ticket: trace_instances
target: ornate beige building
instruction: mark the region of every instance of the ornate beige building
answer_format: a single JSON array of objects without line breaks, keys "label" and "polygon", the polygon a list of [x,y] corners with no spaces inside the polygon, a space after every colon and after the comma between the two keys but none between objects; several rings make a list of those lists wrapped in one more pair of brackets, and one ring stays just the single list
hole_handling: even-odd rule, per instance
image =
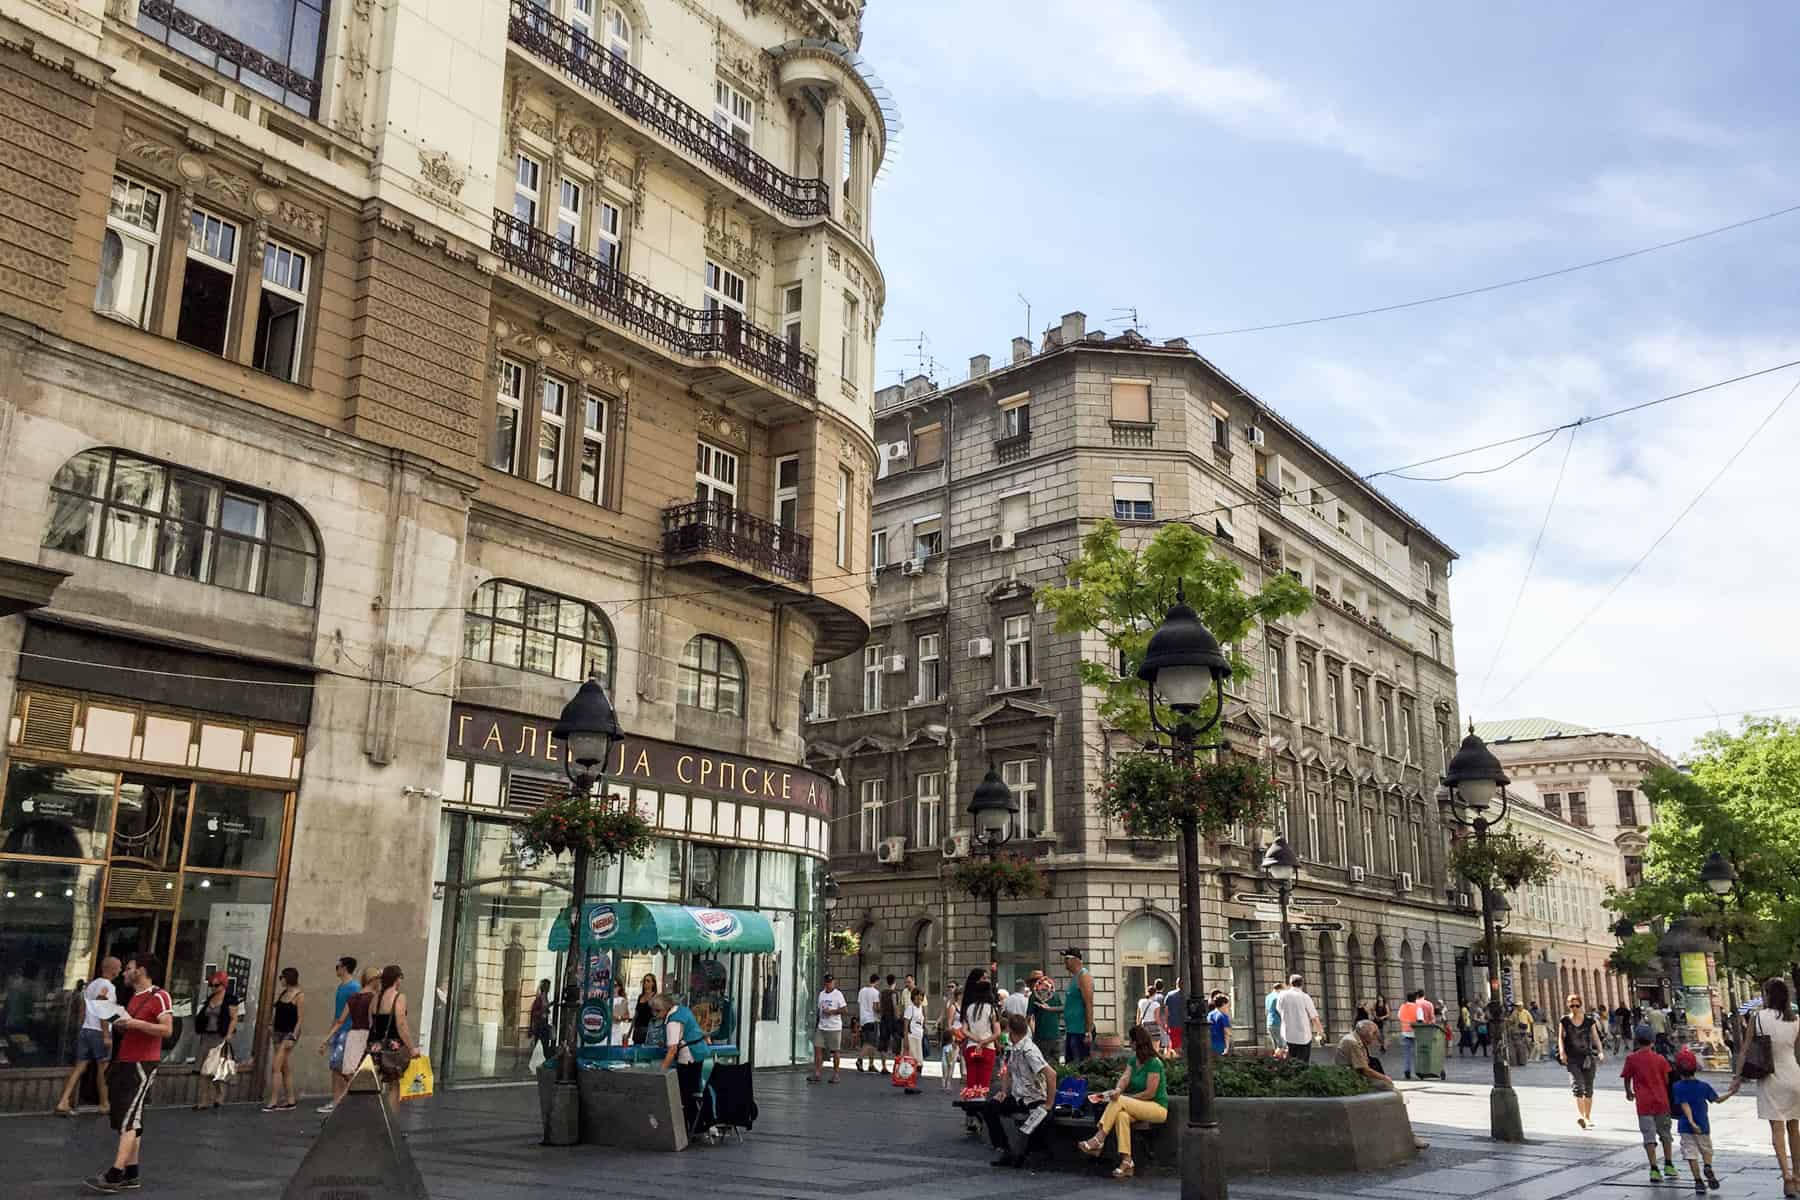
[{"label": "ornate beige building", "polygon": [[[739,1001],[740,1040],[757,1062],[788,1062],[801,1042],[827,822],[800,761],[799,679],[865,641],[874,346],[886,289],[873,249],[871,195],[894,126],[879,84],[859,54],[861,4],[838,0],[483,0],[426,6],[380,0],[7,0],[0,7],[0,358],[0,613],[0,674],[0,706],[10,718],[0,777],[0,962],[28,964],[0,1044],[0,1107],[36,1106],[71,1049],[67,999],[107,950],[155,950],[184,1013],[204,972],[227,969],[250,1004],[242,1051],[261,1048],[276,970],[291,964],[323,1005],[336,955],[404,965],[423,1036],[450,1080],[513,1077],[530,1066],[525,1016],[537,979],[557,973],[545,926],[567,899],[567,868],[520,853],[512,822],[560,785],[549,725],[582,677],[601,676],[650,766],[616,787],[664,830],[653,858],[595,883],[601,893],[765,909],[781,944]],[[717,761],[736,779],[791,777],[802,787],[751,797],[674,764]]]}]

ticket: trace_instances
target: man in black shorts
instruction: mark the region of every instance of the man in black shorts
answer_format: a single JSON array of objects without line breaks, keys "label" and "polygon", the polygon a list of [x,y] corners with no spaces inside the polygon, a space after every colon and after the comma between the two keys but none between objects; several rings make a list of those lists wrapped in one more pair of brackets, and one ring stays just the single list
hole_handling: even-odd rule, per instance
[{"label": "man in black shorts", "polygon": [[113,1167],[83,1183],[89,1192],[112,1193],[140,1187],[139,1158],[144,1112],[160,1061],[163,1043],[173,1033],[172,1000],[157,984],[162,965],[153,955],[141,954],[129,958],[122,977],[133,990],[125,1015],[115,1020],[115,1052],[108,1071],[109,1121],[119,1138]]}]

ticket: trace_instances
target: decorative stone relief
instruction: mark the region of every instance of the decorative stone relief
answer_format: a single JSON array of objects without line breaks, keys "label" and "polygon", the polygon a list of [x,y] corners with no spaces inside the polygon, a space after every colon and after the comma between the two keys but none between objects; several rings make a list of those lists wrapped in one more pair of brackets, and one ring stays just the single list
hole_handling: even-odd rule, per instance
[{"label": "decorative stone relief", "polygon": [[171,146],[126,125],[122,130],[121,153],[167,169],[172,165],[178,152]]},{"label": "decorative stone relief", "polygon": [[340,133],[366,145],[367,133],[364,116],[368,98],[371,50],[374,43],[376,14],[374,0],[352,0],[342,42],[344,74],[337,91],[336,111],[331,120],[332,126]]},{"label": "decorative stone relief", "polygon": [[723,410],[708,408],[701,411],[698,418],[698,427],[702,434],[734,446],[748,449],[748,423]]},{"label": "decorative stone relief", "polygon": [[732,76],[756,94],[758,99],[766,102],[771,95],[772,77],[767,53],[744,39],[721,20],[715,20],[715,44],[719,69]]},{"label": "decorative stone relief", "polygon": [[633,173],[631,167],[619,158],[609,157],[605,160],[604,175],[621,185],[629,188],[633,181]]},{"label": "decorative stone relief", "polygon": [[[631,388],[631,376],[628,369],[605,358],[584,345],[573,344],[548,327],[527,328],[500,317],[492,325],[494,344],[499,352],[508,352],[546,364],[553,364],[578,376],[588,385],[624,397]],[[497,351],[488,364],[490,377],[497,378],[500,358]]]},{"label": "decorative stone relief", "polygon": [[564,141],[570,153],[589,164],[598,164],[604,162],[607,143],[607,133],[588,124],[576,123],[568,127]]},{"label": "decorative stone relief", "polygon": [[631,179],[632,201],[632,214],[633,228],[642,229],[648,162],[648,155],[640,151],[637,156]]},{"label": "decorative stone relief", "polygon": [[326,222],[323,214],[303,207],[285,198],[278,198],[276,207],[271,217],[274,223],[296,230],[316,244],[323,241]]},{"label": "decorative stone relief", "polygon": [[706,202],[705,225],[706,230],[705,245],[709,252],[746,277],[756,275],[765,262],[761,249],[761,237],[752,226],[734,216],[730,207],[717,194],[709,191]]},{"label": "decorative stone relief", "polygon": [[418,148],[420,164],[419,173],[414,185],[415,191],[439,206],[453,209],[458,206],[460,193],[468,177],[468,168],[457,162],[447,150],[431,150],[421,143]]},{"label": "decorative stone relief", "polygon": [[249,204],[253,186],[249,180],[233,174],[209,168],[203,180],[205,189],[223,197],[241,209]]}]

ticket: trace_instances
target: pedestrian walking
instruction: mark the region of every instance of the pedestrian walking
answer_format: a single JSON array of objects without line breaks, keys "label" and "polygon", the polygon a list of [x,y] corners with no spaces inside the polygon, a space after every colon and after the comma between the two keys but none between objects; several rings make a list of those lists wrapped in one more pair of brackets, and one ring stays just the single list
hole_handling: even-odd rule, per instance
[{"label": "pedestrian walking", "polygon": [[337,981],[333,998],[333,1033],[328,1035],[327,1046],[321,1046],[321,1054],[329,1050],[328,1067],[333,1074],[343,1074],[345,1070],[343,1063],[344,1045],[349,1026],[341,1020],[350,997],[355,995],[362,989],[356,974],[357,960],[354,956],[341,956],[334,965],[334,973]]},{"label": "pedestrian walking", "polygon": [[1173,986],[1164,998],[1164,1025],[1170,1052],[1178,1056],[1183,1051],[1186,1017],[1186,998],[1181,977],[1177,977]]},{"label": "pedestrian walking", "polygon": [[98,973],[85,987],[83,993],[83,1023],[78,1034],[76,1061],[65,1081],[60,1098],[54,1108],[57,1115],[67,1117],[74,1115],[80,1080],[91,1064],[95,1073],[99,1113],[109,1113],[108,1065],[112,1055],[112,1017],[117,1005],[117,992],[114,980],[121,970],[118,957],[109,955],[101,960]]},{"label": "pedestrian walking", "polygon": [[859,1039],[856,1068],[859,1072],[865,1070],[865,1061],[880,1064],[885,1074],[880,1033],[880,1013],[881,995],[879,987],[879,973],[870,974],[867,982],[859,991],[857,997],[859,1024]]},{"label": "pedestrian walking", "polygon": [[965,1097],[986,1096],[990,1088],[1000,1038],[999,1013],[993,998],[992,985],[985,972],[977,969],[965,984],[960,1012],[965,1036]]},{"label": "pedestrian walking", "polygon": [[902,1017],[904,1034],[904,1053],[913,1060],[913,1071],[912,1082],[904,1089],[907,1094],[919,1094],[921,1090],[918,1086],[923,1071],[925,1027],[924,1006],[927,999],[923,991],[915,988],[909,993]]},{"label": "pedestrian walking", "polygon": [[960,1007],[961,989],[953,984],[947,987],[941,1016],[940,1053],[942,1090],[949,1091],[954,1074],[960,1068],[962,1045],[965,1036],[961,1024]]},{"label": "pedestrian walking", "polygon": [[907,997],[899,988],[896,976],[890,972],[886,977],[881,993],[880,1013],[882,1045],[884,1060],[882,1073],[886,1074],[886,1056],[898,1057],[903,1051],[903,1015]]},{"label": "pedestrian walking", "polygon": [[816,1001],[817,1024],[814,1039],[814,1056],[812,1073],[807,1077],[810,1083],[820,1083],[824,1058],[828,1053],[832,1060],[833,1072],[830,1082],[835,1085],[840,1079],[843,1016],[847,1009],[847,1000],[836,985],[834,976],[829,972],[823,977],[821,990]]},{"label": "pedestrian walking", "polygon": [[[1668,1061],[1653,1049],[1654,1034],[1648,1025],[1641,1025],[1633,1032],[1637,1049],[1626,1058],[1621,1072],[1627,1098],[1635,1102],[1639,1126],[1649,1164],[1651,1183],[1679,1177],[1673,1162],[1670,1110],[1671,1106],[1669,1086],[1670,1067]],[[1659,1141],[1663,1152],[1663,1162],[1659,1171],[1656,1154]]]},{"label": "pedestrian walking", "polygon": [[334,1070],[332,1099],[314,1111],[324,1114],[331,1113],[347,1094],[351,1078],[361,1065],[368,1051],[371,1005],[380,970],[371,966],[363,969],[360,979],[348,981],[358,989],[348,995],[343,1009],[322,1042],[318,1053],[325,1054],[327,1046],[334,1045],[338,1047],[333,1056],[338,1065]]},{"label": "pedestrian walking", "polygon": [[1593,1101],[1593,1085],[1598,1063],[1605,1058],[1598,1019],[1586,1012],[1581,995],[1572,994],[1567,997],[1567,1013],[1560,1021],[1558,1027],[1557,1057],[1565,1066],[1570,1076],[1580,1128],[1586,1129],[1590,1126]]},{"label": "pedestrian walking", "polygon": [[1145,996],[1139,999],[1136,1008],[1136,1024],[1144,1027],[1151,1035],[1157,1046],[1159,1054],[1164,1050],[1164,1040],[1161,1017],[1162,1003],[1162,981],[1158,979],[1153,981]]},{"label": "pedestrian walking", "polygon": [[1472,1055],[1475,1049],[1474,1022],[1469,1005],[1461,1002],[1458,1014],[1458,1056]]},{"label": "pedestrian walking", "polygon": [[1672,1101],[1679,1135],[1681,1156],[1690,1168],[1696,1194],[1704,1195],[1708,1189],[1718,1190],[1721,1186],[1713,1167],[1713,1149],[1710,1134],[1709,1104],[1720,1103],[1736,1095],[1742,1082],[1736,1078],[1723,1097],[1708,1083],[1697,1078],[1699,1063],[1692,1051],[1684,1048],[1676,1056],[1677,1081],[1672,1085]]},{"label": "pedestrian walking", "polygon": [[640,980],[640,991],[633,1005],[631,1044],[638,1046],[649,1044],[653,1020],[652,1003],[658,992],[658,978],[653,974],[647,974]]},{"label": "pedestrian walking", "polygon": [[1077,1145],[1085,1153],[1096,1158],[1101,1152],[1108,1134],[1115,1135],[1120,1161],[1112,1176],[1121,1179],[1133,1177],[1135,1169],[1131,1151],[1131,1128],[1136,1120],[1160,1126],[1167,1118],[1167,1090],[1165,1073],[1151,1034],[1139,1025],[1129,1030],[1129,1039],[1136,1058],[1112,1090],[1089,1095],[1090,1103],[1105,1104],[1095,1135]]},{"label": "pedestrian walking", "polygon": [[1408,991],[1398,1012],[1401,1043],[1404,1079],[1412,1080],[1416,1049],[1416,1025],[1424,1019],[1419,999],[1422,993],[1414,991]]},{"label": "pedestrian walking", "polygon": [[1287,1043],[1282,1036],[1281,1025],[1280,996],[1287,986],[1285,982],[1278,978],[1264,999],[1265,1023],[1271,1048],[1278,1058],[1287,1056]]},{"label": "pedestrian walking", "polygon": [[1297,973],[1289,977],[1287,988],[1281,992],[1277,1002],[1282,1034],[1288,1056],[1309,1063],[1315,1036],[1323,1037],[1323,1027],[1313,1000],[1305,991],[1303,976]]},{"label": "pedestrian walking", "polygon": [[370,1053],[376,1056],[376,1069],[383,1084],[390,1092],[390,1101],[399,1102],[399,1080],[418,1052],[407,1019],[407,1001],[399,986],[404,979],[403,970],[395,963],[383,967],[371,1007],[368,1043]]},{"label": "pedestrian walking", "polygon": [[[540,977],[528,1015],[528,1044],[526,1057],[528,1066],[540,1046],[547,1058],[552,1052],[553,1041],[550,1017],[552,979]],[[613,1000],[613,1028],[609,1029],[609,1039],[617,1034],[619,1003],[624,997],[623,986],[615,981]]]},{"label": "pedestrian walking", "polygon": [[273,1003],[271,1018],[271,1064],[269,1101],[263,1108],[264,1112],[289,1111],[297,1108],[297,1096],[292,1077],[291,1056],[299,1038],[304,1015],[305,996],[299,985],[298,969],[290,966],[280,972],[281,986]]},{"label": "pedestrian walking", "polygon": [[[1757,1117],[1769,1122],[1772,1146],[1783,1177],[1785,1196],[1791,1198],[1800,1193],[1800,1105],[1800,1062],[1796,1061],[1796,1040],[1800,1035],[1800,1024],[1792,1011],[1792,994],[1787,980],[1778,976],[1767,979],[1762,988],[1763,1007],[1752,1014],[1745,1039],[1768,1036],[1774,1072],[1757,1081]],[[1741,1063],[1738,1078],[1742,1078]]]},{"label": "pedestrian walking", "polygon": [[217,970],[209,979],[209,992],[194,1013],[194,1030],[197,1036],[195,1056],[199,1066],[199,1099],[193,1107],[195,1111],[217,1108],[225,1098],[226,1084],[213,1079],[221,1061],[234,1055],[233,1042],[239,1021],[242,1003],[231,989],[228,974]]},{"label": "pedestrian walking", "polygon": [[1091,1054],[1095,1012],[1092,977],[1083,964],[1080,949],[1070,946],[1063,953],[1065,967],[1071,976],[1063,996],[1063,1015],[1065,1035],[1065,1062],[1072,1065],[1086,1060]]},{"label": "pedestrian walking", "polygon": [[1219,1057],[1229,1052],[1229,1032],[1232,1026],[1230,1015],[1230,1001],[1228,996],[1220,995],[1207,1017],[1211,1048],[1214,1055]]},{"label": "pedestrian walking", "polygon": [[109,1067],[109,1123],[119,1136],[113,1166],[83,1183],[87,1190],[105,1194],[141,1188],[140,1158],[145,1108],[160,1064],[163,1042],[173,1034],[173,1001],[157,983],[162,973],[161,962],[150,954],[133,955],[125,965],[123,979],[133,990],[124,1015],[113,1022],[117,1045]]}]

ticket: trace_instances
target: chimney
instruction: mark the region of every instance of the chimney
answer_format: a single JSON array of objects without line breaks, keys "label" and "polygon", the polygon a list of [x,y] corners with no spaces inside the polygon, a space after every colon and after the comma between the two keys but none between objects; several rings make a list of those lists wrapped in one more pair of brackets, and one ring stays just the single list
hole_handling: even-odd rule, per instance
[{"label": "chimney", "polygon": [[1085,314],[1079,311],[1074,311],[1063,315],[1061,319],[1060,336],[1060,345],[1071,345],[1083,339],[1085,332]]},{"label": "chimney", "polygon": [[991,360],[989,355],[985,354],[973,355],[969,360],[969,375],[970,379],[982,377],[991,370]]},{"label": "chimney", "polygon": [[1046,353],[1061,346],[1062,344],[1060,327],[1050,326],[1044,332],[1042,342],[1042,351]]},{"label": "chimney", "polygon": [[874,397],[876,410],[880,411],[900,402],[904,396],[902,386],[895,384],[877,390]]},{"label": "chimney", "polygon": [[1174,337],[1166,340],[1164,345],[1169,348],[1184,350],[1189,349],[1189,343],[1187,339],[1182,337]]},{"label": "chimney", "polygon": [[928,375],[918,374],[906,380],[904,386],[904,397],[909,400],[935,390],[935,386]]},{"label": "chimney", "polygon": [[1029,358],[1033,354],[1030,339],[1023,337],[1014,337],[1012,341],[1012,362],[1016,364]]},{"label": "chimney", "polygon": [[1095,343],[1105,343],[1108,339],[1108,335],[1104,329],[1095,329],[1086,333],[1085,340]]}]

